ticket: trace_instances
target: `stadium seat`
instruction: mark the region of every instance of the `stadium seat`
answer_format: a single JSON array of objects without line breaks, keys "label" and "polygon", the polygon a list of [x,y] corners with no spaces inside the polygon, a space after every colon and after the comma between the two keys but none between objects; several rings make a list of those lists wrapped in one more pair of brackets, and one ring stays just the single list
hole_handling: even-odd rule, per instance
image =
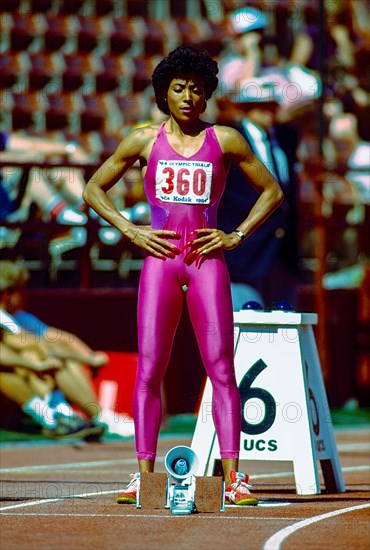
[{"label": "stadium seat", "polygon": [[0,4],[0,13],[10,12],[18,10],[20,6],[20,0],[2,0]]},{"label": "stadium seat", "polygon": [[104,30],[103,19],[99,17],[89,17],[80,15],[78,18],[79,26],[77,37],[77,48],[79,52],[90,52],[94,50],[98,45],[102,36],[104,36]]},{"label": "stadium seat", "polygon": [[224,47],[224,38],[226,34],[226,24],[221,22],[219,23],[208,21],[207,23],[209,28],[205,36],[201,40],[201,47],[205,48],[213,58],[219,56]]},{"label": "stadium seat", "polygon": [[40,52],[36,54],[29,54],[29,58],[30,66],[28,73],[28,86],[29,90],[38,90],[44,88],[54,77],[57,72],[57,68],[52,56]]},{"label": "stadium seat", "polygon": [[147,17],[149,16],[148,9],[149,5],[148,7],[149,2],[146,0],[126,0],[126,5],[127,15],[130,17]]},{"label": "stadium seat", "polygon": [[115,98],[116,103],[120,115],[122,119],[122,125],[126,127],[130,127],[137,124],[138,122],[147,120],[150,116],[151,102],[151,98],[146,97],[146,95],[142,93],[116,93]]},{"label": "stadium seat", "polygon": [[105,55],[101,57],[100,56],[99,61],[101,65],[101,70],[98,69],[95,75],[95,84],[96,92],[99,93],[111,92],[117,89],[124,74],[123,71],[123,65],[118,56]]},{"label": "stadium seat", "polygon": [[8,52],[0,54],[0,89],[11,88],[18,80],[18,76],[23,73],[24,69],[24,65],[21,60],[20,53]]},{"label": "stadium seat", "polygon": [[92,78],[94,70],[89,54],[83,53],[75,53],[71,54],[64,54],[63,59],[65,64],[65,68],[62,75],[62,83],[63,91],[73,91],[77,90],[88,83],[88,77]]},{"label": "stadium seat", "polygon": [[122,138],[123,137],[116,134],[110,134],[104,132],[100,132],[99,137],[101,142],[101,146],[100,161],[103,162],[110,156],[113,154]]},{"label": "stadium seat", "polygon": [[12,93],[12,100],[13,103],[11,112],[12,124],[12,129],[15,130],[33,128],[37,131],[43,131],[45,127],[44,116],[46,106],[45,104],[45,100],[42,93],[38,92],[30,92],[24,93]]},{"label": "stadium seat", "polygon": [[108,114],[105,105],[103,95],[89,94],[82,96],[83,108],[82,106],[80,117],[80,124],[81,132],[85,132],[98,131],[102,129],[106,120],[108,119]]},{"label": "stadium seat", "polygon": [[29,8],[32,13],[45,13],[51,10],[55,4],[56,3],[52,0],[30,0],[29,3]]},{"label": "stadium seat", "polygon": [[132,79],[132,91],[135,93],[140,92],[146,89],[151,83],[151,76],[156,64],[157,64],[158,60],[157,58],[148,55],[148,56],[142,55],[144,56],[137,56],[132,59],[134,66],[134,73]]},{"label": "stadium seat", "polygon": [[38,16],[32,15],[23,15],[17,12],[12,13],[13,24],[10,33],[10,49],[13,51],[22,51],[28,49],[37,37],[40,37],[44,31],[43,21]]},{"label": "stadium seat", "polygon": [[125,18],[126,19],[121,18],[117,19],[116,18],[112,21],[114,28],[110,36],[110,52],[113,54],[118,54],[125,53],[132,46],[135,36],[134,26],[132,20]]},{"label": "stadium seat", "polygon": [[79,12],[83,7],[86,2],[86,0],[66,0],[64,1],[59,3],[59,13],[69,15],[75,15],[79,13]]},{"label": "stadium seat", "polygon": [[114,12],[117,4],[116,0],[95,0],[95,14],[99,16],[105,16],[110,14]]},{"label": "stadium seat", "polygon": [[165,52],[163,51],[165,50],[164,43],[166,39],[166,22],[150,18],[145,20],[146,28],[144,39],[144,48],[145,54],[149,55],[153,55],[157,54],[163,56]]},{"label": "stadium seat", "polygon": [[205,34],[202,30],[200,22],[183,17],[176,17],[174,20],[176,24],[179,37],[179,42],[183,44],[188,44],[199,45],[205,35]]},{"label": "stadium seat", "polygon": [[45,114],[45,126],[47,131],[70,129],[71,132],[79,130],[79,115],[81,108],[81,102],[78,95],[70,92],[63,93],[54,93],[46,95],[48,104]]},{"label": "stadium seat", "polygon": [[70,16],[61,14],[57,15],[57,16],[46,14],[45,18],[46,24],[46,28],[43,37],[43,45],[45,50],[51,52],[59,51],[62,48],[72,52],[76,48],[75,43],[76,27],[76,23]]}]

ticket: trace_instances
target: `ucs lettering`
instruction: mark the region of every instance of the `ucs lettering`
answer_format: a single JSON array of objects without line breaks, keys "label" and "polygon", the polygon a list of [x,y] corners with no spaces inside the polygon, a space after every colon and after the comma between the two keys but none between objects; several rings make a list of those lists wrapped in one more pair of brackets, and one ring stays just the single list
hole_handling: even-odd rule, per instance
[{"label": "ucs lettering", "polygon": [[267,441],[263,439],[256,440],[252,439],[248,440],[249,439],[245,439],[244,442],[244,449],[247,451],[251,451],[254,449],[261,452],[267,450],[272,452],[276,451],[278,447],[278,443],[277,440],[273,439]]}]

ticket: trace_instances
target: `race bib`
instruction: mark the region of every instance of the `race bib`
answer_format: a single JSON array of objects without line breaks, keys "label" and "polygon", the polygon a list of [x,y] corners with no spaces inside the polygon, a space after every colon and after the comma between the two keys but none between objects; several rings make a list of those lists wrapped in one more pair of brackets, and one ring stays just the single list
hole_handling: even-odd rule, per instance
[{"label": "race bib", "polygon": [[196,204],[209,204],[210,200],[212,177],[212,163],[208,162],[184,160],[159,160],[156,172],[156,198],[164,202]]}]

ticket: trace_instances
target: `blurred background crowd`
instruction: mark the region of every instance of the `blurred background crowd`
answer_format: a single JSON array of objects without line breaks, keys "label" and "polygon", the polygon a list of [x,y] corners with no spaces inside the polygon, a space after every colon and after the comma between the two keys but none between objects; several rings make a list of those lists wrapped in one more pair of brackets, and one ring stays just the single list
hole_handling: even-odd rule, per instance
[{"label": "blurred background crowd", "polygon": [[[98,164],[105,160],[131,128],[164,120],[154,103],[151,81],[152,68],[170,51],[183,42],[206,48],[219,63],[219,89],[207,106],[205,118],[216,123],[241,125],[255,117],[261,127],[272,128],[285,139],[292,191],[295,245],[285,253],[296,256],[294,275],[299,298],[291,298],[297,308],[305,308],[305,290],[314,287],[316,300],[307,306],[330,318],[322,302],[325,290],[356,289],[356,301],[350,322],[359,326],[361,358],[356,357],[357,385],[370,383],[370,365],[366,332],[370,317],[369,295],[370,121],[370,25],[368,0],[120,0],[1,0],[0,92],[1,104],[0,139],[1,163],[0,186],[0,259],[21,260],[29,273],[28,288],[136,288],[142,262],[141,253],[83,205],[82,197],[83,186]],[[150,222],[149,209],[144,196],[140,169],[135,164],[115,187],[111,195],[117,207],[133,222],[146,224]]]},{"label": "blurred background crowd", "polygon": [[[56,226],[47,238],[38,238],[34,231],[23,233],[5,226],[1,228],[2,254],[10,254],[9,247],[28,260],[32,271],[42,271],[45,278],[45,261],[51,278],[58,279],[58,270],[68,269],[67,259],[75,257],[71,251],[86,245],[87,235],[84,229],[89,216],[82,204],[81,194],[90,166],[107,158],[130,128],[163,118],[154,104],[150,78],[153,68],[165,54],[182,42],[206,47],[221,64],[219,92],[208,105],[206,116],[212,122],[235,122],[236,85],[243,84],[273,82],[282,96],[276,123],[293,125],[298,133],[297,155],[298,197],[301,218],[300,265],[303,282],[308,282],[317,264],[311,215],[316,203],[322,199],[321,212],[340,225],[329,240],[325,271],[337,271],[364,261],[368,252],[361,226],[366,219],[369,202],[369,13],[367,0],[277,1],[192,0],[179,3],[168,0],[147,1],[133,0],[69,0],[23,0],[1,3],[1,137],[2,161],[14,161],[15,165],[3,166],[1,180],[2,205],[0,213],[2,222],[55,221],[74,228],[61,233]],[[119,235],[109,228],[97,227],[88,257],[97,270],[119,268],[122,283],[140,266],[125,243],[118,252]],[[116,204],[130,216],[146,224],[148,215],[143,193],[140,171],[134,166],[113,193]],[[46,164],[36,170],[32,163],[51,162],[69,164],[81,163],[82,167],[49,168]],[[295,73],[297,68],[313,71],[313,84],[304,81],[307,73]],[[290,70],[292,86],[281,83],[281,76]],[[68,278],[59,276],[60,283],[68,284]],[[106,276],[107,285],[114,281]]]}]

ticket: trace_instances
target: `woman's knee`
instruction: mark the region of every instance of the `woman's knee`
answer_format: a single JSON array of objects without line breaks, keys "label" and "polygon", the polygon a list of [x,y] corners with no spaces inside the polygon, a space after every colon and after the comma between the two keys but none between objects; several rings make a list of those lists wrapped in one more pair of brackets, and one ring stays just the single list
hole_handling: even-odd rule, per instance
[{"label": "woman's knee", "polygon": [[223,387],[227,388],[235,386],[236,382],[235,373],[233,363],[227,365],[223,362],[217,362],[210,366],[209,366],[207,370],[207,374],[213,386],[217,388],[219,387]]},{"label": "woman's knee", "polygon": [[136,381],[136,390],[141,391],[152,392],[156,394],[160,392],[161,383],[163,378],[162,371],[163,370],[160,365],[152,364],[150,368],[140,367],[140,365],[137,372]]}]

